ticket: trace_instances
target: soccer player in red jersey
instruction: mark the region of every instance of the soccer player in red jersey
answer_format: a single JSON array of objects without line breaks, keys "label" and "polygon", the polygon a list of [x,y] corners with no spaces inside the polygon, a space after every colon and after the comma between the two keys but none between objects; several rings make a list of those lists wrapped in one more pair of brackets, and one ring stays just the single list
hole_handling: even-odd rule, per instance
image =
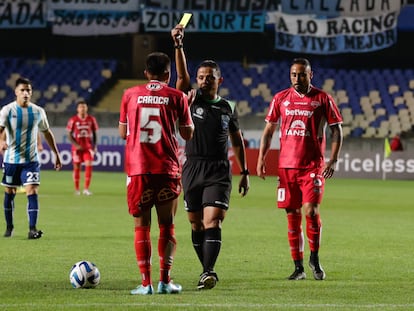
[{"label": "soccer player in red jersey", "polygon": [[[278,207],[286,210],[288,226],[288,239],[292,258],[295,265],[295,271],[289,276],[288,280],[299,280],[307,278],[303,267],[304,248],[304,235],[302,229],[302,207],[306,217],[306,233],[310,250],[310,256],[309,265],[316,280],[321,280],[325,279],[325,273],[319,262],[319,251],[322,227],[319,211],[319,207],[322,200],[326,178],[332,178],[343,141],[342,126],[342,117],[332,97],[324,91],[315,87],[311,83],[313,73],[309,60],[302,58],[298,58],[293,60],[290,70],[291,87],[275,94],[272,100],[265,120],[266,124],[261,139],[257,165],[257,175],[264,179],[266,171],[266,155],[270,147],[273,134],[279,125],[280,133],[280,146],[278,175],[279,181],[277,195]],[[331,132],[331,149],[329,161],[325,161],[325,131],[327,124]]]},{"label": "soccer player in red jersey", "polygon": [[151,208],[155,206],[157,214],[159,228],[158,251],[160,263],[160,278],[157,290],[158,294],[172,294],[181,292],[182,287],[171,281],[170,274],[176,249],[176,244],[174,220],[178,202],[178,197],[181,192],[181,166],[178,155],[178,141],[176,135],[176,125],[182,138],[187,141],[192,138],[194,127],[190,114],[186,95],[182,92],[168,86],[170,79],[171,60],[165,53],[155,52],[147,56],[145,73],[148,83],[130,88],[125,91],[122,98],[120,110],[119,131],[121,138],[126,139],[125,156],[125,165],[127,177],[127,199],[129,212],[134,218],[135,232],[134,243],[137,262],[141,275],[142,283],[130,292],[134,295],[148,295],[154,293],[151,276],[151,255],[152,250],[150,234],[151,218]]},{"label": "soccer player in red jersey", "polygon": [[403,145],[401,139],[401,135],[398,133],[391,139],[390,146],[391,151],[402,151],[404,150]]},{"label": "soccer player in red jersey", "polygon": [[73,181],[75,188],[75,194],[80,196],[80,178],[81,164],[84,163],[85,167],[84,186],[83,195],[92,195],[89,189],[92,177],[93,163],[94,155],[97,150],[97,138],[98,124],[95,118],[88,113],[88,105],[84,100],[80,100],[77,104],[77,114],[71,117],[68,121],[66,128],[68,135],[68,137],[72,144]]}]

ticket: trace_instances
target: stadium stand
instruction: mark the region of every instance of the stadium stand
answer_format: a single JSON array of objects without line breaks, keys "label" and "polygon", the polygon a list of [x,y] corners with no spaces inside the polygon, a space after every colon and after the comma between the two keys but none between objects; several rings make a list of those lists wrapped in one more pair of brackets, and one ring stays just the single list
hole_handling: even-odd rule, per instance
[{"label": "stadium stand", "polygon": [[[376,138],[391,137],[398,133],[411,132],[414,124],[414,69],[385,68],[381,69],[357,69],[329,68],[317,63],[313,84],[330,93],[334,98],[344,118],[343,130],[345,137],[357,137]],[[116,74],[118,65],[116,60],[82,59],[62,59],[34,60],[19,58],[0,58],[0,100],[2,105],[14,99],[14,81],[20,75],[26,76],[33,80],[34,86],[33,100],[50,112],[74,112],[76,100],[83,97],[94,107],[119,79]],[[219,64],[225,77],[219,94],[236,102],[239,117],[264,116],[274,93],[289,86],[290,61],[273,61],[265,63],[249,64],[234,61],[224,61]],[[193,77],[199,61],[188,61],[189,71]],[[170,85],[175,85],[175,78],[173,73]]]},{"label": "stadium stand", "polygon": [[1,74],[0,85],[0,94],[1,106],[15,99],[14,91],[15,81],[20,76],[25,76],[32,80],[34,90],[32,99],[37,104],[52,112],[66,112],[75,111],[75,107],[76,101],[82,98],[94,105],[100,97],[113,83],[117,67],[117,60],[85,59],[56,59],[40,60],[9,57],[11,58],[0,58],[0,70]]},{"label": "stadium stand", "polygon": [[[343,130],[345,136],[375,138],[381,138],[393,136],[398,133],[411,131],[414,124],[414,69],[344,69],[326,68],[318,64],[313,81],[314,85],[323,89],[333,96],[344,118]],[[256,115],[263,116],[267,111],[269,103],[276,92],[288,86],[290,62],[284,61],[245,65],[234,62],[219,62],[224,78],[220,93],[221,95],[237,102],[237,108],[240,116]],[[193,75],[199,62],[189,61],[190,74]]]}]

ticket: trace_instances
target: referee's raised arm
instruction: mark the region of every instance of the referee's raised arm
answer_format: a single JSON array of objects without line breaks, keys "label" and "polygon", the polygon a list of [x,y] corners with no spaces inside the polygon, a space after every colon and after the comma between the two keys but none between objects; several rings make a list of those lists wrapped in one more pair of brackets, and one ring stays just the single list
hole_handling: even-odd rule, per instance
[{"label": "referee's raised arm", "polygon": [[188,71],[186,58],[183,47],[184,29],[183,25],[177,24],[171,31],[171,35],[174,43],[175,55],[176,71],[177,73],[176,88],[182,91],[187,92],[190,90],[191,86],[190,76]]}]

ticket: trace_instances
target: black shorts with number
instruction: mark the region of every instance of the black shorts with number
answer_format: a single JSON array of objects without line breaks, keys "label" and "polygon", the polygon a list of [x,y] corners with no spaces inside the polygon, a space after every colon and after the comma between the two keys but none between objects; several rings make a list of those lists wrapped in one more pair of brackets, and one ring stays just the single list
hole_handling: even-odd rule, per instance
[{"label": "black shorts with number", "polygon": [[229,206],[230,195],[232,187],[232,179],[229,160],[211,160],[187,159],[183,167],[182,181],[184,193],[184,202],[186,211],[194,212],[202,209],[207,206],[215,206],[227,210]]}]

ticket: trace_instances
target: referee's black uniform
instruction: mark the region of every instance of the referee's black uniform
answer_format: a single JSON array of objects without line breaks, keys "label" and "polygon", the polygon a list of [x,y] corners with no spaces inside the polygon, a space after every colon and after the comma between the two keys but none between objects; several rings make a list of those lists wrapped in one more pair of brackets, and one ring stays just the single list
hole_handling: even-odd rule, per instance
[{"label": "referee's black uniform", "polygon": [[185,207],[187,211],[196,211],[201,209],[206,206],[213,206],[228,209],[231,190],[232,185],[231,180],[231,167],[228,159],[229,133],[239,131],[239,126],[237,113],[235,109],[235,103],[219,97],[215,100],[209,100],[203,99],[198,93],[193,103],[190,107],[191,114],[195,128],[193,138],[186,142],[185,150],[187,159],[183,167],[182,183],[183,181]]}]

